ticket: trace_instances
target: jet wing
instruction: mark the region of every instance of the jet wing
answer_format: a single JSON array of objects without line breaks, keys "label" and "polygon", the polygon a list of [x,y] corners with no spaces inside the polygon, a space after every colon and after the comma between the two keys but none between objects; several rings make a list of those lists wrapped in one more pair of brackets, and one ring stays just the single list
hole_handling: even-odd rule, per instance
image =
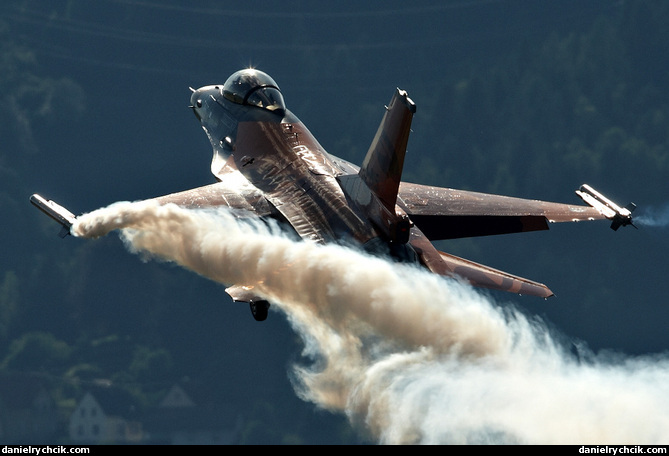
[{"label": "jet wing", "polygon": [[409,215],[411,219],[430,240],[438,240],[512,233],[548,229],[548,222],[569,222],[606,219],[606,215],[592,207],[532,200],[446,188],[428,186],[403,182],[400,185],[398,202]]},{"label": "jet wing", "polygon": [[238,171],[232,167],[219,176],[220,182],[213,184],[184,191],[155,198],[161,204],[173,203],[183,207],[192,208],[202,208],[227,207],[238,212],[236,213],[241,216],[254,216],[261,217],[273,215],[277,212],[269,203],[261,191],[254,186]]}]

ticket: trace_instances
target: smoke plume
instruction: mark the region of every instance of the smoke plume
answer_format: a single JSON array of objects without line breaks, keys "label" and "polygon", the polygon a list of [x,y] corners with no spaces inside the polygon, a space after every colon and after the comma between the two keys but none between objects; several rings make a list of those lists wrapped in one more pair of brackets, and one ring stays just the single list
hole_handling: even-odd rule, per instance
[{"label": "smoke plume", "polygon": [[669,227],[669,204],[665,204],[664,206],[656,207],[648,207],[643,214],[635,217],[635,222],[639,225],[658,228],[664,228]]},{"label": "smoke plume", "polygon": [[174,262],[220,283],[250,286],[281,310],[304,340],[306,354],[313,363],[294,366],[295,386],[300,397],[326,409],[346,413],[352,424],[382,443],[665,444],[669,430],[669,361],[664,357],[603,359],[593,355],[575,359],[542,324],[507,306],[503,307],[456,280],[439,277],[412,266],[400,265],[344,247],[292,241],[274,227],[245,221],[226,211],[185,210],[173,205],[160,206],[151,202],[117,204],[79,217],[71,232],[80,237],[98,237],[118,228],[131,251]]}]

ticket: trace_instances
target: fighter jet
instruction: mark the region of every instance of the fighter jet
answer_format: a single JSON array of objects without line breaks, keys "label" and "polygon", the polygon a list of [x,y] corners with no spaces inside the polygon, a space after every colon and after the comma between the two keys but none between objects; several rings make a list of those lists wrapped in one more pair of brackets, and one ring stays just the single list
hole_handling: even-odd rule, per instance
[{"label": "fighter jet", "polygon": [[[548,222],[569,222],[610,219],[613,229],[632,224],[633,205],[623,208],[585,184],[576,192],[589,206],[539,201],[402,182],[401,175],[416,105],[404,90],[396,89],[385,111],[377,132],[360,167],[326,152],[304,124],[287,108],[278,85],[269,75],[256,69],[243,69],[231,75],[224,84],[191,89],[191,108],[213,147],[211,170],[218,183],[155,198],[161,204],[173,203],[186,208],[227,207],[247,216],[274,219],[306,242],[354,244],[368,251],[389,256],[398,261],[418,263],[436,274],[464,279],[475,286],[546,298],[554,295],[546,285],[439,251],[430,241],[548,229]],[[269,302],[246,284],[232,284],[226,291],[234,301],[249,303],[255,319],[261,321],[267,317]],[[63,237],[75,221],[75,215],[61,206],[36,194],[31,197],[32,203],[63,226]]]}]

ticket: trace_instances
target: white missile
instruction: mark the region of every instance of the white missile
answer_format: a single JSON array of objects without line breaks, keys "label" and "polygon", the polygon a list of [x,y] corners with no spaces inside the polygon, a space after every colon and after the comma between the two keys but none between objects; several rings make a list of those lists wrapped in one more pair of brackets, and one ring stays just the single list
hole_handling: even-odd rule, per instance
[{"label": "white missile", "polygon": [[47,200],[38,194],[33,194],[30,198],[30,202],[44,213],[60,224],[63,227],[59,236],[64,237],[70,233],[70,229],[76,218],[76,216],[68,210],[51,200]]},{"label": "white missile", "polygon": [[583,201],[597,210],[606,218],[612,220],[611,228],[616,230],[621,226],[633,225],[632,220],[632,212],[636,207],[633,202],[627,205],[629,206],[622,208],[587,184],[583,184],[576,193]]}]

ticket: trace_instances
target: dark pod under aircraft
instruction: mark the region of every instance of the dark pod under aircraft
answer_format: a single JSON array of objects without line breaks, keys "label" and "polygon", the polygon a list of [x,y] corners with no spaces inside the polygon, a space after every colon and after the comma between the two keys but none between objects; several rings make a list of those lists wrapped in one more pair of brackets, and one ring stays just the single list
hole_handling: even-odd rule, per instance
[{"label": "dark pod under aircraft", "polygon": [[[287,109],[282,94],[274,80],[265,73],[254,69],[245,69],[232,74],[224,84],[192,89],[191,107],[213,146],[212,172],[219,182],[206,186],[156,198],[161,204],[174,203],[182,207],[197,208],[225,206],[252,217],[273,218],[290,228],[305,241],[321,243],[354,243],[376,252],[383,252],[400,261],[415,261],[437,274],[464,278],[475,286],[543,297],[554,295],[545,285],[438,251],[430,241],[549,229],[547,223],[610,219],[614,228],[632,224],[631,206],[621,208],[589,186],[584,186],[577,192],[589,206],[581,206],[524,199],[400,182],[415,104],[406,92],[396,89],[361,167],[327,153],[300,120]],[[225,290],[235,301],[248,302],[257,321],[266,319],[269,303],[248,284],[233,284]],[[65,208],[34,194],[30,201],[69,231],[75,217]]]}]

